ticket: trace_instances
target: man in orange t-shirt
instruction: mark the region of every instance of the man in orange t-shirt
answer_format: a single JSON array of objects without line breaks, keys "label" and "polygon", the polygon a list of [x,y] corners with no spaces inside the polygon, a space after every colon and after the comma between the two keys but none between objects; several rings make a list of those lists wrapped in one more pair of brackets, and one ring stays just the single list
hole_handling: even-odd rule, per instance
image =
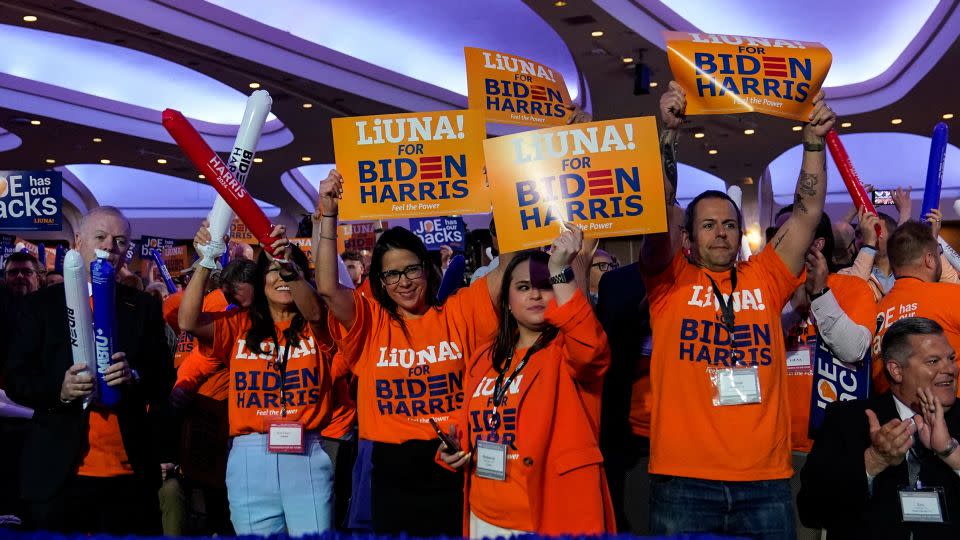
[{"label": "man in orange t-shirt", "polygon": [[[93,403],[85,407],[84,399],[92,394],[96,381],[91,368],[73,362],[64,288],[62,284],[42,289],[32,296],[31,307],[17,323],[7,368],[7,391],[11,399],[37,411],[25,440],[20,470],[25,481],[20,492],[28,507],[29,527],[64,532],[153,535],[160,532],[156,494],[161,480],[161,464],[173,462],[176,434],[164,413],[173,375],[159,302],[150,295],[116,284],[114,354],[104,377],[109,386],[121,389],[119,403],[109,408]],[[87,265],[96,258],[95,250],[103,250],[114,269],[121,269],[131,233],[129,221],[114,207],[97,207],[82,218],[75,246]]]},{"label": "man in orange t-shirt", "polygon": [[[896,281],[893,287],[877,305],[878,311],[877,317],[883,319],[873,343],[874,354],[878,353],[881,341],[888,328],[897,320],[908,317],[925,317],[935,321],[941,325],[947,338],[954,350],[960,351],[960,286],[950,283],[940,282],[942,270],[942,250],[928,225],[915,222],[907,222],[900,226],[888,239],[888,256]],[[881,362],[874,362],[873,367],[873,381],[875,393],[881,393],[890,387]]]},{"label": "man in orange t-shirt", "polygon": [[[826,189],[824,138],[836,119],[819,92],[809,122],[803,127],[803,156],[795,197],[795,211],[773,239],[769,247],[746,262],[737,262],[744,225],[738,206],[722,191],[708,191],[696,197],[686,209],[682,243],[691,252],[689,261],[669,232],[645,236],[641,249],[641,269],[648,292],[653,334],[651,437],[651,532],[657,535],[706,532],[763,538],[790,538],[796,535],[789,479],[792,475],[786,358],[779,314],[800,281],[806,255],[823,211]],[[661,113],[668,131],[680,128],[686,99],[680,86],[672,81],[668,92],[661,100]],[[668,212],[668,229],[676,228],[676,212]],[[665,190],[671,202],[675,185]],[[670,133],[660,139],[669,143]]]}]

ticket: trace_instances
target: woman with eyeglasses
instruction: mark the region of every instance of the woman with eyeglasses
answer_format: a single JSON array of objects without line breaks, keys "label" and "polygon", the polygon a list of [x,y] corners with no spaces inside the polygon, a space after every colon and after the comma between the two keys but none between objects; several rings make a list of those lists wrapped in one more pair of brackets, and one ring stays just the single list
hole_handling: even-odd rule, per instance
[{"label": "woman with eyeglasses", "polygon": [[464,513],[464,535],[473,538],[491,538],[533,533],[545,535],[590,535],[615,532],[615,524],[599,446],[600,409],[604,375],[611,361],[607,337],[583,293],[575,284],[570,269],[584,239],[577,226],[568,223],[548,255],[539,251],[521,252],[505,267],[500,296],[499,327],[495,338],[468,365],[466,403],[450,427],[450,437],[459,440],[459,450],[442,445],[438,459],[448,467],[468,470],[465,487],[468,511]]},{"label": "woman with eyeglasses", "polygon": [[[337,284],[337,215],[344,182],[339,173],[333,170],[320,185],[314,239],[318,291],[330,309],[330,330],[343,354],[344,364],[358,376],[358,416],[361,441],[372,441],[372,472],[369,501],[353,499],[351,505],[370,503],[373,530],[381,535],[405,533],[417,536],[460,535],[462,504],[462,475],[444,469],[435,462],[436,435],[428,420],[446,421],[461,407],[464,398],[463,375],[466,361],[479,345],[491,339],[498,323],[494,304],[501,282],[502,269],[495,270],[446,299],[442,305],[436,300],[441,277],[419,238],[406,229],[395,227],[384,232],[373,249],[370,272],[371,299]],[[509,256],[502,256],[501,266],[509,263]],[[354,493],[364,488],[355,486]]]},{"label": "woman with eyeglasses", "polygon": [[[309,267],[306,256],[283,235],[283,228],[278,226],[271,235],[277,238],[272,247],[284,256],[284,262],[262,252],[257,259],[251,306],[212,315],[202,312],[203,296],[210,269],[201,262],[183,294],[178,317],[180,328],[194,336],[203,352],[217,361],[203,364],[212,371],[225,364],[230,370],[228,421],[231,443],[225,475],[231,520],[237,535],[270,535],[282,533],[292,536],[321,533],[331,528],[333,505],[333,466],[327,453],[322,449],[319,431],[329,423],[333,407],[331,366],[332,350],[322,303],[304,276]],[[195,237],[195,245],[206,246],[210,241],[209,231],[202,226]],[[205,253],[204,260],[216,260],[221,254]]]}]

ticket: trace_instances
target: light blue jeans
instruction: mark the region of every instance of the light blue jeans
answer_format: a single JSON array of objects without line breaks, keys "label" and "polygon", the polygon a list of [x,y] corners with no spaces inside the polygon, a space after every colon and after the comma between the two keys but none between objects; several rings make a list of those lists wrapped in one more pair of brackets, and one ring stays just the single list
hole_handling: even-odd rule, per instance
[{"label": "light blue jeans", "polygon": [[233,438],[227,464],[226,483],[232,524],[238,536],[253,534],[266,536],[279,533],[298,536],[323,532],[331,528],[334,495],[332,462],[321,446],[320,438],[312,433],[305,433],[305,450],[303,454],[281,454],[268,452],[266,434],[249,434]]}]

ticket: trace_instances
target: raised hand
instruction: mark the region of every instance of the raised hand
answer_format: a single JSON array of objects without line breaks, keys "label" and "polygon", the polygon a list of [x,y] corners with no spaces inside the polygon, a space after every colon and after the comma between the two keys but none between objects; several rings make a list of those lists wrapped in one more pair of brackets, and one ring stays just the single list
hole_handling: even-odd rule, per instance
[{"label": "raised hand", "polygon": [[821,143],[823,139],[835,123],[836,116],[830,107],[826,105],[824,92],[820,90],[813,100],[814,107],[809,116],[809,122],[804,126],[803,133],[804,141],[811,143]]},{"label": "raised hand", "polygon": [[674,130],[680,128],[685,116],[686,100],[685,93],[677,82],[671,81],[666,92],[660,97],[660,113],[664,128]]},{"label": "raised hand", "polygon": [[319,194],[318,199],[318,209],[320,216],[314,215],[315,219],[319,219],[322,216],[334,216],[338,214],[339,204],[343,194],[343,178],[341,174],[334,169],[329,172],[327,178],[321,181],[318,190]]}]

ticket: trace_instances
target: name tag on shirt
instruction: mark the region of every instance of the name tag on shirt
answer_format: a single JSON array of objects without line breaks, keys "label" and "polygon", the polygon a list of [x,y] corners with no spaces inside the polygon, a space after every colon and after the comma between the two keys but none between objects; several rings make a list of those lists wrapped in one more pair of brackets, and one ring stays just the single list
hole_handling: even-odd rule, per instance
[{"label": "name tag on shirt", "polygon": [[483,440],[478,440],[476,444],[476,454],[477,458],[475,471],[478,477],[489,479],[502,481],[506,480],[507,445]]},{"label": "name tag on shirt", "polygon": [[726,368],[709,370],[713,391],[713,405],[718,406],[739,405],[744,404],[761,403],[759,376],[759,370],[755,367],[748,368]]},{"label": "name tag on shirt", "polygon": [[937,487],[919,489],[913,488],[902,488],[899,492],[902,515],[902,521],[909,522],[943,523],[944,519],[941,502],[945,497],[942,488]]},{"label": "name tag on shirt", "polygon": [[304,451],[304,432],[303,425],[298,422],[276,422],[270,424],[268,428],[268,450],[273,453],[295,453],[302,454]]},{"label": "name tag on shirt", "polygon": [[810,348],[806,346],[802,346],[796,349],[787,351],[787,362],[788,374],[797,374],[812,373],[812,353]]}]

